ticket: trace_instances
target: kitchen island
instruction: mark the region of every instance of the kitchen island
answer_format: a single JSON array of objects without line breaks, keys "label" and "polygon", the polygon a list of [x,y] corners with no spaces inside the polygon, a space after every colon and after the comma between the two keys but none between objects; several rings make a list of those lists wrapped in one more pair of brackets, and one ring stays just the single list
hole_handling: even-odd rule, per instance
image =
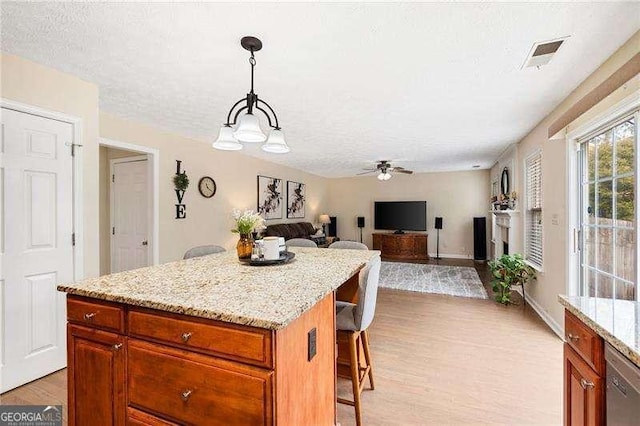
[{"label": "kitchen island", "polygon": [[69,424],[283,424],[331,425],[335,423],[335,292],[346,282],[357,283],[359,271],[380,253],[376,251],[313,249],[295,248],[296,258],[289,264],[267,267],[252,267],[239,263],[235,253],[229,252],[144,268],[59,286],[58,290],[68,292],[68,350]]}]

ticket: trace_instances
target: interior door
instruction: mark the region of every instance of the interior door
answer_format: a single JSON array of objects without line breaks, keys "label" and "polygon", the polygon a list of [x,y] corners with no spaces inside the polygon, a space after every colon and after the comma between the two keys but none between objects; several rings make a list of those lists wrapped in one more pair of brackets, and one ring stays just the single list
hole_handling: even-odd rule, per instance
[{"label": "interior door", "polygon": [[112,273],[144,267],[149,265],[148,247],[148,225],[149,221],[148,198],[148,160],[142,160],[128,161],[124,160],[114,160],[112,178],[112,222],[111,269]]},{"label": "interior door", "polygon": [[3,191],[0,243],[0,294],[2,310],[2,344],[0,374],[0,387],[3,392],[65,367],[66,363],[65,296],[56,290],[57,283],[73,281],[73,248],[72,243],[73,221],[73,166],[70,145],[73,141],[73,129],[71,124],[2,108],[0,151],[0,176]]}]

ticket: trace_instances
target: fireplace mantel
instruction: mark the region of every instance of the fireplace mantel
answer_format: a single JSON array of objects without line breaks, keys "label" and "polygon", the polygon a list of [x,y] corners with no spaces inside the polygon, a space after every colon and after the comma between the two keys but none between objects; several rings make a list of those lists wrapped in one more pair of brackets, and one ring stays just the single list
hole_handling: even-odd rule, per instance
[{"label": "fireplace mantel", "polygon": [[520,213],[516,210],[491,210],[492,216],[492,237],[493,259],[497,258],[506,253],[513,253],[515,249],[515,243],[516,229],[518,221],[516,220],[512,220],[512,217]]}]

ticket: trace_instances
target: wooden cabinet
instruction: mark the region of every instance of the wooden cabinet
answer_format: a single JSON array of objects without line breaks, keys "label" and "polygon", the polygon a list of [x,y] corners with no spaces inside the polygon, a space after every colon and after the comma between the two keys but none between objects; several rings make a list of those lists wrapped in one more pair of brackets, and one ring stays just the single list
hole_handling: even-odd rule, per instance
[{"label": "wooden cabinet", "polygon": [[594,426],[605,425],[605,381],[604,377],[605,371],[603,342],[601,337],[566,310],[565,312],[564,376],[564,425],[569,426]]},{"label": "wooden cabinet", "polygon": [[399,260],[429,260],[428,249],[428,235],[415,233],[396,234],[390,233],[373,233],[373,249],[380,250],[383,258]]},{"label": "wooden cabinet", "polygon": [[[171,425],[176,424],[241,425],[304,424],[335,425],[335,305],[333,292],[281,330],[271,330],[233,324],[92,299],[68,296],[68,388],[70,425]],[[315,336],[314,349],[310,347],[310,335]]]},{"label": "wooden cabinet", "polygon": [[113,333],[71,324],[68,327],[68,370],[69,408],[69,425],[124,425],[126,404],[125,388],[126,345],[124,336]]}]

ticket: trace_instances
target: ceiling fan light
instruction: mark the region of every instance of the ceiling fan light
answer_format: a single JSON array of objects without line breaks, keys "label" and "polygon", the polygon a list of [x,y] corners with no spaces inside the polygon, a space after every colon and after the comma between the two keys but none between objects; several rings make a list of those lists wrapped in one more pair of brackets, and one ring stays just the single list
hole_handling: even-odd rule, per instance
[{"label": "ceiling fan light", "polygon": [[383,180],[385,181],[389,180],[392,176],[390,173],[386,172],[383,175]]},{"label": "ceiling fan light", "polygon": [[212,147],[216,149],[230,151],[236,151],[242,149],[242,145],[237,141],[233,135],[233,129],[229,126],[223,126],[220,130],[218,138],[214,143],[213,141]]},{"label": "ceiling fan light", "polygon": [[241,116],[236,131],[232,134],[238,141],[248,143],[257,143],[264,142],[267,138],[260,128],[258,117],[248,113]]},{"label": "ceiling fan light", "polygon": [[381,181],[383,181],[385,179],[384,175],[385,177],[385,173],[380,172],[382,173],[378,174],[377,179]]},{"label": "ceiling fan light", "polygon": [[266,152],[280,154],[287,153],[291,150],[286,143],[283,132],[279,129],[273,129],[270,133],[267,142],[262,146],[262,150]]}]

